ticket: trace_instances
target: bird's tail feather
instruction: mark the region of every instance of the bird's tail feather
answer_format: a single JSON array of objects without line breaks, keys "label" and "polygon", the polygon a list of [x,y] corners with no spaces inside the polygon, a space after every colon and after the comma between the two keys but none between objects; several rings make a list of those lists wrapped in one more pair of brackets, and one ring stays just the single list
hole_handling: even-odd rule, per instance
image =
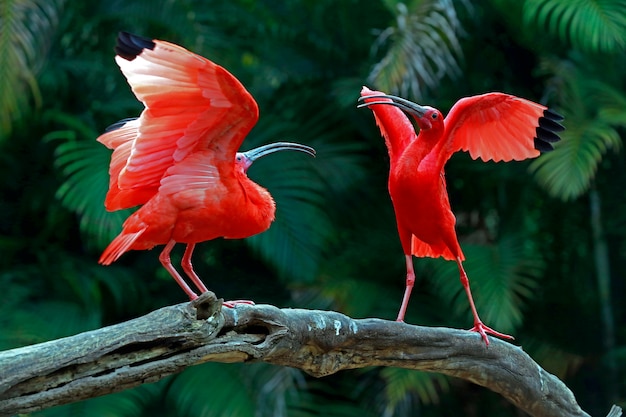
[{"label": "bird's tail feather", "polygon": [[[450,249],[446,247],[442,250],[435,249],[429,244],[422,241],[413,235],[412,238],[412,248],[411,253],[418,257],[428,257],[435,258],[442,257],[447,260],[456,260],[456,256]],[[459,249],[460,256],[459,257],[462,261],[466,259],[463,254]]]},{"label": "bird's tail feather", "polygon": [[109,265],[118,259],[121,255],[130,250],[135,241],[143,234],[146,229],[142,229],[137,232],[130,233],[122,232],[110,243],[101,256],[98,262],[104,265]]}]

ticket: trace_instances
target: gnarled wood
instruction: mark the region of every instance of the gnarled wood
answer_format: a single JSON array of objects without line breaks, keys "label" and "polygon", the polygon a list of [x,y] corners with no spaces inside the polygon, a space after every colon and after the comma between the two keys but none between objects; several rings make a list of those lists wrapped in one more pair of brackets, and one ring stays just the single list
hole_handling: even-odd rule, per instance
[{"label": "gnarled wood", "polygon": [[521,348],[494,338],[487,348],[477,334],[461,330],[422,327],[377,319],[352,319],[340,313],[297,309],[280,309],[267,305],[248,306],[240,305],[233,309],[221,309],[221,302],[211,293],[205,293],[196,301],[163,308],[141,317],[124,323],[41,344],[0,352],[0,416],[24,413],[118,391],[158,380],[192,365],[210,361],[221,362],[263,361],[277,365],[297,367],[318,378],[345,369],[373,366],[393,366],[441,373],[465,379],[495,391],[529,414],[537,417],[560,416],[578,417],[589,416],[578,405],[571,391],[558,379],[541,368]]}]

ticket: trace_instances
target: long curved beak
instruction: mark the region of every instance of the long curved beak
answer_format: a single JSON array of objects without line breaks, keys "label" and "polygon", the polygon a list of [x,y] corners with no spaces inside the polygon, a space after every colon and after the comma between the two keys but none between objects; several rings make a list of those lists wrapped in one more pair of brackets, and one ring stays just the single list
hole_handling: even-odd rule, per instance
[{"label": "long curved beak", "polygon": [[[362,103],[357,106],[357,108],[367,107],[372,105],[383,104],[392,105],[397,107],[404,111],[417,117],[418,118],[422,117],[428,109],[415,103],[397,96],[382,94],[378,94],[376,95],[362,96],[357,100]],[[377,99],[376,101],[363,102],[367,99]],[[384,101],[379,99],[385,99]]]},{"label": "long curved beak", "polygon": [[280,151],[289,150],[298,151],[306,153],[312,156],[315,156],[316,152],[313,148],[302,144],[287,142],[277,142],[258,147],[242,153],[250,162],[250,164],[255,161],[255,160],[272,153]]}]

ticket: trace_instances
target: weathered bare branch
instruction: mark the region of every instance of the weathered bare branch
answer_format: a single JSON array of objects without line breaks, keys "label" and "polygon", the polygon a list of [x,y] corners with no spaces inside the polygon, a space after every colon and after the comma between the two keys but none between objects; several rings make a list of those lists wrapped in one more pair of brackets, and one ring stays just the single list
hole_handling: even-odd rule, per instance
[{"label": "weathered bare branch", "polygon": [[541,368],[521,348],[494,338],[487,348],[478,335],[466,331],[441,328],[429,328],[376,319],[353,319],[335,312],[277,308],[269,305],[239,306],[235,309],[221,309],[221,302],[211,293],[206,293],[194,302],[162,308],[144,316],[124,323],[41,344],[0,352],[0,416],[24,413],[118,391],[149,382],[153,382],[195,364],[206,362],[237,362],[258,361],[299,368],[318,378],[345,369],[373,366],[392,366],[441,373],[465,379],[495,391],[532,416],[588,416],[578,405],[571,391],[558,379]]}]

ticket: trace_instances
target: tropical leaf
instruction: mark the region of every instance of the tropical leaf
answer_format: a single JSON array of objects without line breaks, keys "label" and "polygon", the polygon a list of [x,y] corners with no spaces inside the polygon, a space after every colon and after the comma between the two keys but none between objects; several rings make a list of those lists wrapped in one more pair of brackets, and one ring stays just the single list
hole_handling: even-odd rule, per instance
[{"label": "tropical leaf", "polygon": [[447,378],[440,374],[435,374],[399,368],[383,368],[380,372],[380,376],[385,382],[384,394],[385,404],[384,416],[390,416],[399,415],[395,411],[407,402],[409,396],[416,396],[419,402],[423,404],[437,404],[440,400],[440,393],[447,390],[449,386]]},{"label": "tropical leaf", "polygon": [[[57,300],[43,301],[34,301],[32,296],[30,299],[22,299],[23,303],[27,304],[28,308],[18,305],[7,304],[10,309],[0,309],[3,314],[0,324],[3,330],[0,334],[0,350],[38,343],[95,329],[101,326],[102,322],[101,317],[102,313],[97,304],[86,307],[72,301],[61,301]],[[1,275],[0,282],[6,281],[6,274]]]},{"label": "tropical leaf", "polygon": [[[37,417],[57,417],[80,416],[121,417],[139,417],[145,415],[166,415],[165,408],[157,409],[157,405],[161,404],[165,384],[170,380],[167,379],[158,383],[142,385],[134,389],[90,399],[61,406],[49,408],[30,415]],[[148,414],[147,410],[151,410],[156,409],[154,414]]]},{"label": "tropical leaf", "polygon": [[180,416],[208,417],[237,416],[255,416],[256,400],[244,386],[240,371],[241,365],[234,364],[208,363],[187,369],[184,373],[176,376],[167,389],[167,398],[168,408],[172,408],[173,414]]},{"label": "tropical leaf", "polygon": [[[374,402],[375,398],[368,389],[370,382],[378,382],[375,378],[374,372],[369,372],[370,376],[361,371],[349,371],[323,379],[308,380],[307,389],[298,391],[298,402],[291,402],[289,409],[289,417],[312,417],[317,416],[340,417],[349,417],[356,416],[369,417],[380,416]],[[382,385],[377,383],[376,388]]]},{"label": "tropical leaf", "polygon": [[559,347],[553,345],[549,342],[544,340],[539,340],[530,335],[525,335],[524,340],[524,349],[531,355],[533,359],[549,372],[561,379],[564,379],[573,374],[583,365],[584,359],[580,354],[576,354]]},{"label": "tropical leaf", "polygon": [[528,0],[524,2],[523,12],[524,20],[527,25],[537,27],[559,37],[563,42],[567,42],[582,50],[592,52],[598,51],[607,52],[616,52],[623,51],[626,47],[626,3],[622,0]]},{"label": "tropical leaf", "polygon": [[458,60],[462,55],[459,38],[463,31],[454,2],[450,0],[432,0],[420,2],[416,10],[411,10],[403,3],[396,3],[396,24],[382,31],[374,44],[374,52],[387,48],[383,58],[374,66],[367,79],[374,87],[383,91],[396,93],[402,96],[421,97],[427,89],[435,89],[440,81],[446,75],[454,77],[461,75]]},{"label": "tropical leaf", "polygon": [[[464,266],[469,279],[474,300],[481,319],[491,327],[503,332],[511,332],[520,326],[523,321],[522,310],[527,301],[533,298],[534,291],[543,272],[545,265],[538,255],[526,245],[522,237],[509,235],[502,237],[495,245],[463,245],[466,258]],[[430,278],[439,296],[447,304],[452,306],[456,316],[463,318],[464,323],[470,324],[471,315],[467,298],[459,281],[459,273],[455,262],[437,260],[434,264],[433,274]]]},{"label": "tropical leaf", "polygon": [[36,78],[39,70],[44,62],[49,41],[56,27],[64,0],[3,0],[0,6],[0,92],[0,140],[10,133],[12,123],[29,109],[29,98],[34,98],[36,104],[40,105],[42,100]]},{"label": "tropical leaf", "polygon": [[332,228],[329,219],[324,210],[323,184],[315,174],[306,155],[283,154],[275,155],[271,164],[266,161],[258,162],[248,173],[251,178],[268,189],[276,202],[276,219],[267,231],[246,240],[264,259],[277,268],[281,276],[299,280],[311,280],[317,270],[316,265],[320,258],[323,246]]},{"label": "tropical leaf", "polygon": [[259,363],[245,368],[243,373],[247,387],[250,391],[256,395],[257,409],[255,415],[257,417],[275,417],[290,416],[289,407],[294,401],[298,401],[299,397],[299,393],[307,389],[307,383],[303,371],[293,368],[279,367],[263,363]]},{"label": "tropical leaf", "polygon": [[277,367],[266,364],[235,364],[207,363],[189,369],[173,378],[167,389],[166,403],[172,408],[173,414],[180,416],[232,416],[279,417],[288,415],[288,406],[291,397],[298,395],[297,391],[306,387],[301,371],[293,369]]},{"label": "tropical leaf", "polygon": [[[57,196],[65,207],[78,214],[80,229],[89,238],[85,240],[88,245],[92,244],[99,248],[105,247],[120,231],[123,222],[130,213],[129,209],[108,213],[104,207],[104,199],[109,186],[108,169],[110,158],[110,151],[94,140],[90,141],[78,141],[72,140],[72,131],[50,134],[47,139],[55,139],[65,136],[65,140],[57,146],[55,164],[65,177],[57,192]],[[96,132],[92,132],[91,136],[93,139],[97,136]]]},{"label": "tropical leaf", "polygon": [[[379,317],[388,319],[395,318],[400,300],[400,294],[393,291],[396,287],[377,282],[367,281],[342,275],[338,272],[331,275],[323,275],[314,282],[310,288],[298,288],[298,305],[313,309],[330,309],[341,312],[354,318],[369,317]],[[398,275],[398,283],[402,283],[402,275]],[[398,299],[393,298],[397,295]]]},{"label": "tropical leaf", "polygon": [[588,190],[604,153],[610,149],[618,149],[621,145],[621,139],[617,131],[611,124],[599,119],[583,119],[579,124],[568,126],[568,130],[562,134],[562,142],[555,146],[555,151],[539,158],[531,164],[530,168],[534,173],[538,182],[554,197],[567,201],[577,198]]},{"label": "tropical leaf", "polygon": [[[272,156],[273,163],[260,161],[250,169],[249,176],[269,190],[276,202],[276,219],[267,231],[246,240],[266,260],[277,268],[281,276],[296,280],[311,281],[317,272],[319,263],[329,239],[334,229],[328,211],[332,194],[328,191],[341,192],[364,175],[361,157],[353,151],[361,149],[358,145],[346,145],[341,139],[345,127],[331,109],[305,91],[298,91],[281,97],[280,107],[274,112],[270,111],[272,118],[262,118],[256,128],[260,133],[251,135],[246,142],[247,147],[283,138],[296,137],[298,142],[309,144],[317,150],[315,159],[306,156],[286,152]],[[304,123],[299,125],[291,121],[294,110],[300,114],[310,114]],[[310,108],[316,102],[322,105]]]},{"label": "tropical leaf", "polygon": [[559,91],[558,99],[566,116],[566,130],[561,134],[562,140],[555,144],[555,151],[544,155],[532,162],[530,169],[535,175],[537,180],[552,196],[565,200],[571,200],[581,195],[589,188],[604,154],[611,149],[619,149],[623,144],[617,128],[626,126],[626,96],[613,86],[607,84],[588,73],[580,69],[571,62],[546,61],[543,66],[556,74],[552,82],[554,89]]}]

